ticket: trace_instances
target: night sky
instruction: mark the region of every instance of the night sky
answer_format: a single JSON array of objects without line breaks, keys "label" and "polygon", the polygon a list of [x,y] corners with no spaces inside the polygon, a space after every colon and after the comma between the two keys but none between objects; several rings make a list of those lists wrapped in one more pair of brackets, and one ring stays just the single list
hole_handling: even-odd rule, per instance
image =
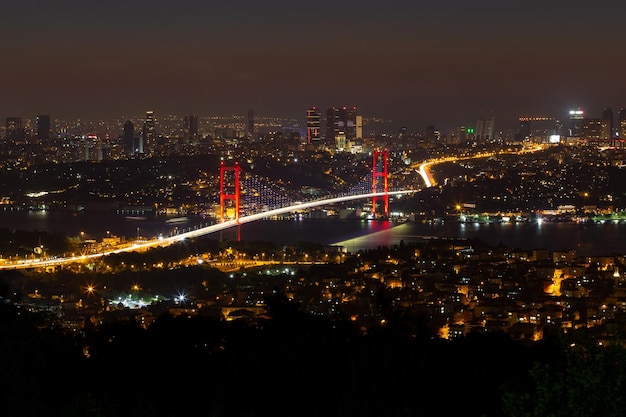
[{"label": "night sky", "polygon": [[422,132],[431,123],[444,132],[460,124],[472,124],[482,113],[495,115],[497,129],[515,128],[517,116],[536,115],[564,117],[568,109],[581,106],[590,117],[599,117],[604,107],[612,107],[615,113],[626,104],[626,26],[626,1],[484,1],[452,0],[430,1],[288,1],[134,0],[82,1],[2,0],[0,12],[0,57],[0,118],[15,116],[31,118],[40,113],[62,118],[106,119],[154,110],[156,114],[243,115],[252,107],[257,115],[304,118],[307,107],[357,106],[363,116],[391,119],[395,125]]}]

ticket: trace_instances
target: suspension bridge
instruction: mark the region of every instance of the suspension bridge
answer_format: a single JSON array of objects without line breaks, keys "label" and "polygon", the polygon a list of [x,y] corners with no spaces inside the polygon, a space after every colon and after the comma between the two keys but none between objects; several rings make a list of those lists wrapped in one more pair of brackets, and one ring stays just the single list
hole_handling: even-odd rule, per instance
[{"label": "suspension bridge", "polygon": [[[397,191],[410,192],[406,190],[389,190],[389,167],[387,150],[374,150],[372,154],[372,165],[367,175],[358,182],[343,192],[335,194],[331,194],[315,199],[303,199],[299,196],[295,196],[286,189],[277,184],[259,178],[253,175],[246,175],[238,163],[228,166],[222,161],[220,165],[219,192],[219,221],[223,222],[231,219],[237,220],[244,216],[260,213],[268,213],[274,210],[296,206],[301,203],[313,203],[339,197],[371,198],[371,217],[389,217],[389,197]],[[318,207],[327,203],[319,203]]]},{"label": "suspension bridge", "polygon": [[2,263],[0,269],[37,268],[49,267],[76,262],[81,262],[117,253],[146,250],[150,248],[170,245],[187,239],[196,238],[250,222],[324,206],[362,199],[371,199],[371,216],[389,217],[389,197],[414,193],[416,189],[390,189],[388,179],[389,173],[388,150],[374,150],[371,169],[365,178],[345,192],[306,201],[294,201],[285,191],[271,186],[252,175],[243,175],[242,169],[238,163],[229,166],[222,162],[219,168],[220,173],[219,184],[219,223],[213,224],[167,237],[160,236],[156,238],[145,240],[138,240],[128,245],[81,255],[50,259],[28,259]]}]

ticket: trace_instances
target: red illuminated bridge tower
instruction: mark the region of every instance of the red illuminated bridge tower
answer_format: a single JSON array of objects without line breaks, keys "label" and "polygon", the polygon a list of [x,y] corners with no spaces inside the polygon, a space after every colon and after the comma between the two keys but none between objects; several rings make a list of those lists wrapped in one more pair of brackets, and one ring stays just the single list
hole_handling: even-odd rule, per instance
[{"label": "red illuminated bridge tower", "polygon": [[[239,223],[240,207],[240,180],[239,180],[241,168],[237,162],[234,166],[227,167],[224,164],[223,160],[220,164],[220,222],[224,222],[225,202],[228,201],[234,201],[235,205],[235,220]],[[234,171],[234,192],[229,192],[225,191],[225,173],[228,171]]]},{"label": "red illuminated bridge tower", "polygon": [[[375,149],[373,153],[372,178],[372,193],[378,193],[378,182],[379,176],[382,180],[383,190],[385,194],[382,196],[383,200],[383,215],[388,218],[389,212],[388,178],[388,152],[386,149],[382,151]],[[377,210],[377,196],[372,196],[372,215],[375,217]],[[382,161],[382,170],[378,170],[379,161]]]}]

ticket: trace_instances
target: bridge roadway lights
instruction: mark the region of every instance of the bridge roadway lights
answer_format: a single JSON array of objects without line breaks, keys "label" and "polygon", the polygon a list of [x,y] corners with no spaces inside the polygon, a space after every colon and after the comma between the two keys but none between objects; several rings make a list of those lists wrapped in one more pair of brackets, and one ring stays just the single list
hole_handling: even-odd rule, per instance
[{"label": "bridge roadway lights", "polygon": [[388,194],[396,195],[409,194],[413,193],[417,190],[397,190],[386,193],[382,192],[342,196],[338,197],[328,198],[302,203],[298,203],[291,206],[278,208],[241,217],[237,220],[228,220],[221,223],[214,224],[185,232],[175,236],[158,238],[126,246],[95,253],[85,255],[54,259],[21,261],[13,263],[8,263],[4,262],[0,263],[0,269],[28,269],[79,262],[83,262],[112,254],[144,250],[157,246],[167,246],[186,239],[199,237],[246,223],[263,219],[273,216],[309,208],[342,202],[360,199],[366,199],[376,197],[383,197]]}]

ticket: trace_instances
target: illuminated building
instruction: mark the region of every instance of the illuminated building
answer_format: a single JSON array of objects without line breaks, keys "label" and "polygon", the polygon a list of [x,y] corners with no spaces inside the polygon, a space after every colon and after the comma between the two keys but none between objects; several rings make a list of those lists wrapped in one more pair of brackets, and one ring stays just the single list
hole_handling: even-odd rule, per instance
[{"label": "illuminated building", "polygon": [[598,141],[603,138],[602,135],[603,134],[602,121],[601,119],[587,119],[583,121],[582,126],[581,133],[581,137],[589,141]]},{"label": "illuminated building", "polygon": [[363,117],[359,115],[357,115],[356,118],[356,139],[362,139],[363,137]]},{"label": "illuminated building", "polygon": [[326,136],[325,138],[328,143],[334,143],[338,149],[344,149],[348,141],[354,141],[357,137],[357,107],[345,107],[337,108],[334,107],[327,109],[326,116]]},{"label": "illuminated building", "polygon": [[570,121],[569,125],[568,136],[573,137],[580,137],[582,133],[582,129],[584,118],[584,111],[580,109],[576,110],[570,110],[569,113]]},{"label": "illuminated building", "polygon": [[603,112],[601,122],[601,139],[609,139],[613,137],[613,113],[611,108],[606,108]]},{"label": "illuminated building", "polygon": [[316,106],[307,109],[307,144],[315,143],[319,143],[320,137],[320,114]]},{"label": "illuminated building", "polygon": [[146,114],[146,117],[143,128],[143,152],[147,153],[151,153],[155,152],[156,148],[156,142],[155,121],[154,112],[149,110]]},{"label": "illuminated building", "polygon": [[452,141],[452,144],[457,144],[466,143],[468,140],[468,130],[469,129],[464,126],[459,126],[457,129],[456,133]]},{"label": "illuminated building", "polygon": [[83,149],[83,161],[100,161],[103,159],[102,148],[99,138],[95,135],[82,135]]},{"label": "illuminated building", "polygon": [[561,132],[560,124],[558,120],[552,117],[536,116],[524,116],[518,118],[519,122],[519,128],[517,136],[518,140],[530,140],[536,143],[544,143],[548,141],[550,137],[556,136],[560,136]]},{"label": "illuminated building", "polygon": [[357,137],[357,111],[356,107],[343,107],[340,111],[340,122],[343,127],[347,141],[354,141]]},{"label": "illuminated building", "polygon": [[50,140],[51,136],[51,124],[49,115],[38,115],[36,118],[36,132],[38,143],[42,143]]},{"label": "illuminated building", "polygon": [[619,121],[619,125],[618,129],[620,139],[626,139],[626,110],[625,108],[621,108],[618,114]]}]

